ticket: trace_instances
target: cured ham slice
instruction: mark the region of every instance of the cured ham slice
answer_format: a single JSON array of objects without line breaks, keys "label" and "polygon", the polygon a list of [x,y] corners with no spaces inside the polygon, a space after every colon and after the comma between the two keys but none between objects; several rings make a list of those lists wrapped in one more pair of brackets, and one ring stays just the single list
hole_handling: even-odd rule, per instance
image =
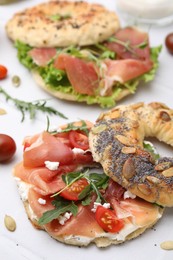
[{"label": "cured ham slice", "polygon": [[57,192],[63,188],[65,187],[65,183],[62,180],[62,174],[66,174],[75,170],[77,166],[73,165],[65,166],[61,166],[56,170],[50,170],[45,167],[30,168],[24,167],[22,163],[20,163],[15,166],[14,171],[14,176],[27,183],[32,185],[34,190],[36,190],[39,194],[46,195],[51,194]]},{"label": "cured ham slice", "polygon": [[42,132],[38,137],[36,142],[35,142],[30,146],[25,149],[23,156],[23,163],[25,167],[35,167],[44,166],[45,161],[55,161],[60,163],[61,164],[67,164],[72,162],[73,160],[73,154],[71,149],[67,146],[61,142],[54,136],[50,134],[47,132]]},{"label": "cured ham slice", "polygon": [[67,221],[65,225],[61,226],[57,220],[52,221],[50,224],[45,224],[45,229],[53,236],[71,236],[73,233],[73,236],[83,236],[89,238],[94,238],[100,234],[103,234],[103,230],[98,224],[95,219],[94,214],[85,207],[81,205],[78,209],[78,213],[75,217],[73,216]]},{"label": "cured ham slice", "polygon": [[158,214],[159,214],[158,206],[150,203],[139,198],[134,198],[136,199],[128,199],[120,201],[120,207],[128,212],[132,214],[132,216],[135,216],[135,219],[133,219],[134,223],[139,226],[141,227],[152,224],[155,219],[157,219]]},{"label": "cured ham slice", "polygon": [[69,55],[63,54],[62,54],[58,56],[58,57],[55,61],[54,66],[58,69],[62,69],[66,71],[67,75],[67,76],[75,91],[82,94],[93,95],[95,94],[95,92],[99,85],[98,76],[96,71],[92,62],[87,62],[83,60]]},{"label": "cured ham slice", "polygon": [[134,78],[136,78],[142,75],[152,69],[153,63],[150,61],[145,61],[130,59],[125,59],[123,60],[108,60],[104,63],[107,65],[107,70],[105,74],[105,79],[109,78],[109,81],[124,83]]},{"label": "cured ham slice", "polygon": [[[70,236],[71,234],[79,236],[83,236],[91,238],[94,237],[100,233],[104,232],[102,228],[98,225],[95,219],[94,215],[88,207],[85,207],[81,205],[78,209],[78,213],[76,217],[72,216],[65,224],[66,225],[61,225],[58,220],[59,219],[56,219],[45,225],[44,226],[47,231],[53,236]],[[54,199],[51,199],[47,196],[40,196],[37,192],[32,189],[30,189],[28,195],[28,200],[31,207],[34,212],[38,218],[41,217],[44,212],[54,209],[53,204],[52,206],[51,201]],[[43,205],[38,202],[39,197],[40,198],[47,201],[47,202]]]},{"label": "cured ham slice", "polygon": [[29,56],[31,56],[35,64],[37,64],[39,66],[43,67],[47,65],[51,60],[53,58],[56,56],[56,49],[54,48],[34,48],[30,51],[28,52]]},{"label": "cured ham slice", "polygon": [[[117,42],[106,42],[106,45],[108,48],[116,53],[118,57],[116,58],[121,59],[128,59],[133,58],[131,59],[149,60],[150,58],[150,54],[149,43],[148,34],[145,32],[140,31],[137,29],[133,27],[127,27],[117,31],[115,35],[114,35],[117,40]],[[125,44],[129,44],[127,49],[123,44],[118,43],[118,41],[120,41]],[[144,45],[144,47],[141,46]]]}]

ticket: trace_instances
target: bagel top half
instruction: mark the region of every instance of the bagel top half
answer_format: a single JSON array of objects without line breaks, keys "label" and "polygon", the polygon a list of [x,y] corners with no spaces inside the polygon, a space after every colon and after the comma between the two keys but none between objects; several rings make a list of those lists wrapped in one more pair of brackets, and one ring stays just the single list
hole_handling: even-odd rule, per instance
[{"label": "bagel top half", "polygon": [[56,1],[55,1],[51,2],[43,3],[17,13],[10,19],[6,25],[6,30],[10,39],[14,41],[19,40],[34,47],[65,47],[71,45],[77,45],[81,46],[94,44],[105,40],[113,34],[119,27],[119,20],[115,13],[108,10],[98,4],[92,4],[85,2]]}]

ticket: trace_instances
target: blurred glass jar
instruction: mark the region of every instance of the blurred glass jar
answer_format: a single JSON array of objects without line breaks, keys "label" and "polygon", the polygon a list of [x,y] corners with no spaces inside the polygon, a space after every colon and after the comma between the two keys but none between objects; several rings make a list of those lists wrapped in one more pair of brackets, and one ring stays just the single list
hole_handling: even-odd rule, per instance
[{"label": "blurred glass jar", "polygon": [[173,21],[173,0],[116,0],[117,6],[117,8],[127,20],[132,19],[137,22],[152,23],[150,24],[164,25],[169,23]]}]

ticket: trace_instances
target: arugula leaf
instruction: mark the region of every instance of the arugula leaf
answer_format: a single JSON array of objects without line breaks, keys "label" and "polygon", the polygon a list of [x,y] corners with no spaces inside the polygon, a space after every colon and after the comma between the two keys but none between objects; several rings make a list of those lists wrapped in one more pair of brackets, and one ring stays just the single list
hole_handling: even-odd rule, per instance
[{"label": "arugula leaf", "polygon": [[86,196],[84,200],[82,200],[82,204],[83,206],[87,206],[90,205],[91,201],[91,196]]},{"label": "arugula leaf", "polygon": [[72,202],[70,201],[61,200],[57,201],[53,201],[52,204],[56,207],[55,209],[44,212],[42,216],[38,221],[39,226],[40,225],[44,225],[50,222],[55,219],[56,219],[61,215],[67,212],[67,211],[71,212],[74,216],[76,216],[78,211],[78,207],[77,207],[72,200]]},{"label": "arugula leaf", "polygon": [[87,125],[84,120],[81,120],[82,124],[81,126],[76,126],[72,123],[69,123],[66,128],[61,130],[61,132],[68,132],[72,130],[75,130],[73,131],[77,130],[84,131],[87,135],[88,137],[89,131]]},{"label": "arugula leaf", "polygon": [[83,190],[78,196],[79,200],[82,200],[83,199],[90,193],[91,189],[91,185],[87,185]]},{"label": "arugula leaf", "polygon": [[80,172],[73,172],[63,175],[62,176],[63,181],[68,185],[70,185],[74,182],[80,179],[84,176],[84,174]]}]

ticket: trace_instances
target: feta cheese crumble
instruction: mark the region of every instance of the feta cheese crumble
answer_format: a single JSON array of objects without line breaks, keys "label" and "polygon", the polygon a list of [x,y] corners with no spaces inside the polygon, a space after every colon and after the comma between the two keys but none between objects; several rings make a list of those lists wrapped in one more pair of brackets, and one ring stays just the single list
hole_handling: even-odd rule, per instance
[{"label": "feta cheese crumble", "polygon": [[72,151],[74,154],[84,154],[86,152],[82,149],[78,148],[73,148]]},{"label": "feta cheese crumble", "polygon": [[47,169],[48,168],[50,170],[57,170],[59,166],[60,163],[58,162],[45,161],[45,165]]},{"label": "feta cheese crumble", "polygon": [[64,215],[60,215],[58,218],[59,223],[62,225],[64,225],[67,220],[70,219],[70,218],[72,215],[71,211],[70,213],[68,212],[67,211]]},{"label": "feta cheese crumble", "polygon": [[127,191],[124,192],[124,199],[131,198],[132,199],[136,198],[136,195],[127,190]]},{"label": "feta cheese crumble", "polygon": [[95,202],[94,203],[94,207],[90,210],[95,213],[98,206],[101,206],[108,209],[109,207],[110,209],[110,203],[105,203],[102,205],[101,203]]},{"label": "feta cheese crumble", "polygon": [[46,200],[45,200],[41,198],[39,198],[38,201],[39,204],[44,205],[46,204]]}]

